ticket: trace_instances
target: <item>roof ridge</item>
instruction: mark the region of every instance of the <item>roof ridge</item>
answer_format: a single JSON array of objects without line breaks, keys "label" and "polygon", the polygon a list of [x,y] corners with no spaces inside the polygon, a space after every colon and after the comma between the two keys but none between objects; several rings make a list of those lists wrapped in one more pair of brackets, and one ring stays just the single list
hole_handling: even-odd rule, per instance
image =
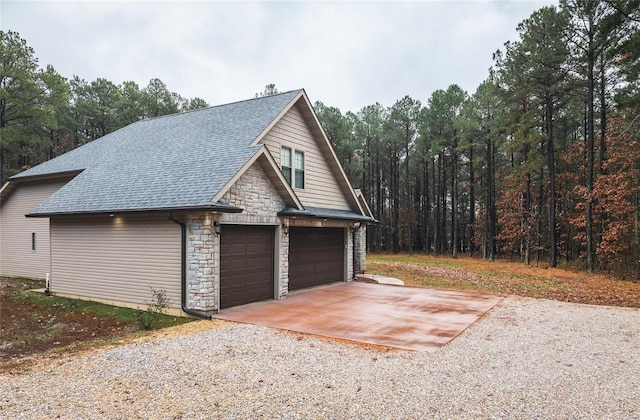
[{"label": "roof ridge", "polygon": [[191,110],[182,111],[175,113],[163,115],[155,117],[141,119],[130,124],[135,124],[148,121],[152,121],[157,120],[163,118],[173,117],[201,111],[210,110],[214,108],[219,108],[232,105],[258,100],[266,99],[271,97],[300,92],[305,89],[299,88],[301,89],[296,89],[285,92],[280,92],[276,94],[258,97],[251,98],[215,105],[209,106],[204,108],[200,108]]}]

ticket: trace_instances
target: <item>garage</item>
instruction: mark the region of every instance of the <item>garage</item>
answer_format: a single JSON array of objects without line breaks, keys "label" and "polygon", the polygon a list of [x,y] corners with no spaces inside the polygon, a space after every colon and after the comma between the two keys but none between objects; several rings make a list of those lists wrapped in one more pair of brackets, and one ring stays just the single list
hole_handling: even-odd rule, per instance
[{"label": "garage", "polygon": [[344,228],[327,228],[293,227],[290,230],[289,259],[289,290],[295,290],[344,280]]},{"label": "garage", "polygon": [[220,308],[226,308],[274,298],[274,227],[269,226],[225,225],[222,227],[220,257]]}]

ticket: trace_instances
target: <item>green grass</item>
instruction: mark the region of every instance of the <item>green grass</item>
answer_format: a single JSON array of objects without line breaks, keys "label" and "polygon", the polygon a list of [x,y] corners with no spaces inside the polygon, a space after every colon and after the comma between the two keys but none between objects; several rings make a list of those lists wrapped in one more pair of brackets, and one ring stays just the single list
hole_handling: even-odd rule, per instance
[{"label": "green grass", "polygon": [[[40,312],[46,309],[53,309],[57,311],[67,311],[85,316],[89,315],[101,318],[108,318],[129,324],[136,324],[136,317],[137,309],[115,306],[97,302],[54,296],[48,296],[39,292],[31,291],[31,289],[40,289],[44,288],[44,281],[31,279],[16,278],[12,280],[21,282],[24,286],[24,290],[12,290],[6,293],[14,299],[19,300],[33,307],[34,312]],[[184,324],[194,320],[191,318],[160,314],[158,318],[157,328],[162,328]],[[146,309],[146,305],[140,305],[140,309]]]},{"label": "green grass", "polygon": [[[33,304],[58,310],[62,310],[84,315],[88,315],[103,318],[109,318],[130,324],[134,324],[137,322],[135,316],[137,309],[114,306],[97,302],[80,300],[54,296],[46,296],[40,293],[27,291],[26,293]],[[191,322],[194,319],[162,314],[158,318],[157,328],[163,328]],[[146,305],[141,305],[141,309],[146,309]]]}]

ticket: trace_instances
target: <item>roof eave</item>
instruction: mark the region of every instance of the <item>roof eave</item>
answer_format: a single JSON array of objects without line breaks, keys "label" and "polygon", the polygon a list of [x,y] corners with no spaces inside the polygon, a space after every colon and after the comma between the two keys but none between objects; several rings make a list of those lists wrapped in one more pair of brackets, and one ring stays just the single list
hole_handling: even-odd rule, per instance
[{"label": "roof eave", "polygon": [[280,217],[299,218],[305,218],[323,220],[340,220],[357,222],[361,222],[369,225],[372,224],[379,224],[380,222],[373,218],[367,216],[354,214],[353,216],[345,215],[318,215],[306,210],[300,211],[301,210],[292,209],[287,207],[276,214]]},{"label": "roof eave", "polygon": [[209,205],[191,206],[182,206],[159,208],[125,209],[86,211],[56,212],[30,213],[25,215],[26,217],[39,218],[61,217],[68,216],[76,216],[117,215],[151,213],[179,213],[202,212],[227,213],[241,213],[243,209],[232,206],[225,206],[214,204]]},{"label": "roof eave", "polygon": [[47,173],[34,175],[20,176],[20,174],[15,175],[8,179],[13,182],[20,182],[40,180],[51,180],[61,178],[74,177],[84,171],[84,169],[74,169],[71,170],[56,172]]}]

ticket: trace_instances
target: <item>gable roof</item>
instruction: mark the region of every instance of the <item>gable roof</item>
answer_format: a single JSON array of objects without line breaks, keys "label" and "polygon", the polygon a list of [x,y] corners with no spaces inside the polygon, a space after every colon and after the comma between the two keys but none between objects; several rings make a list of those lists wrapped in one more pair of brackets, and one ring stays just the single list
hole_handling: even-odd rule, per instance
[{"label": "gable roof", "polygon": [[[79,172],[77,176],[31,212],[30,216],[64,214],[190,209],[209,209],[221,211],[237,211],[241,210],[211,200],[248,164],[267,152],[262,145],[250,145],[263,131],[302,90],[290,92],[141,121],[132,124],[12,177],[12,181],[57,174]],[[283,199],[290,205],[301,208],[301,204],[291,189],[285,187]],[[274,163],[268,156],[264,160]]]},{"label": "gable roof", "polygon": [[345,219],[375,221],[356,196],[323,130],[303,89],[247,100],[188,112],[139,121],[12,177],[10,183],[65,175],[75,177],[27,215],[35,217],[46,217],[57,215],[162,211],[200,211],[241,212],[241,209],[218,201],[246,170],[254,163],[260,164],[285,202],[287,211],[301,211],[305,209],[266,147],[259,141],[291,107],[299,104],[343,193],[355,212],[343,211],[339,215],[316,208],[305,210],[313,217],[333,217]]}]

